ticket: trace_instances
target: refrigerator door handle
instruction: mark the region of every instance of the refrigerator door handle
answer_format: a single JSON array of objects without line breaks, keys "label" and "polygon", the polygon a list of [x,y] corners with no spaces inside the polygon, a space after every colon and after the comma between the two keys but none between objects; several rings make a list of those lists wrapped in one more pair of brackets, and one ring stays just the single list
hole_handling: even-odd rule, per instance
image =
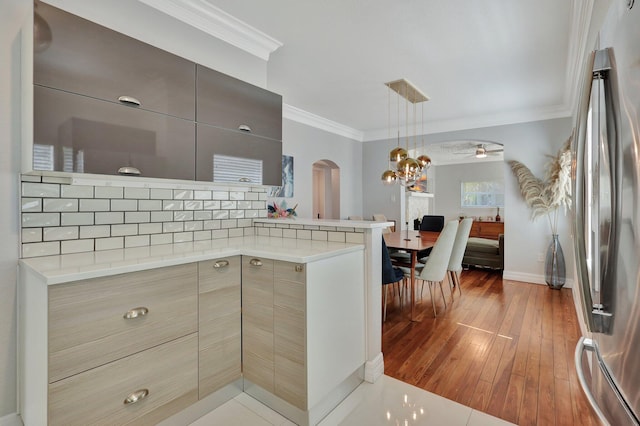
[{"label": "refrigerator door handle", "polygon": [[591,52],[585,65],[586,72],[584,78],[577,114],[576,135],[572,149],[575,155],[572,173],[573,177],[574,211],[574,249],[577,274],[582,299],[583,317],[589,329],[593,331],[595,327],[592,310],[593,303],[592,299],[587,262],[585,231],[584,195],[585,169],[584,163],[587,132],[587,123],[591,94],[594,68],[595,52]]},{"label": "refrigerator door handle", "polygon": [[600,409],[592,393],[586,380],[582,365],[582,359],[584,351],[587,350],[596,353],[596,346],[592,339],[586,338],[584,336],[579,339],[575,350],[574,361],[579,382],[584,392],[584,393],[593,409],[604,424],[606,426],[610,426],[604,414]]}]

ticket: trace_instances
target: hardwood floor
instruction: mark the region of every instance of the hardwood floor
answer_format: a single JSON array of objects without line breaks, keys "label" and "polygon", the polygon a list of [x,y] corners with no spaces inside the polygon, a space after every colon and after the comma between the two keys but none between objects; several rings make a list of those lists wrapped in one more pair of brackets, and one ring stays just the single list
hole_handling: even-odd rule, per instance
[{"label": "hardwood floor", "polygon": [[452,296],[444,283],[447,309],[445,310],[439,290],[436,294],[438,317],[434,318],[428,291],[425,287],[423,299],[416,304],[417,322],[410,322],[408,304],[401,309],[398,296],[388,301],[386,321],[383,325],[383,351],[385,363],[385,374],[484,412],[520,425],[596,425],[600,424],[583,394],[575,372],[573,354],[580,332],[570,289],[550,290],[547,286],[503,280],[500,273],[478,269],[472,269],[461,273],[462,296],[456,291]]}]

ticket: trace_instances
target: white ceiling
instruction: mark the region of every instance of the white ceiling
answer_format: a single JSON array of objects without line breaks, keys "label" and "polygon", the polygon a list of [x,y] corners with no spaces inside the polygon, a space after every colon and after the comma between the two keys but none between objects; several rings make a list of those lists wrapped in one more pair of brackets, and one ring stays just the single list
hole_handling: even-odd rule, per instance
[{"label": "white ceiling", "polygon": [[284,103],[363,132],[365,141],[386,138],[388,134],[388,93],[384,82],[406,77],[432,99],[424,105],[426,133],[488,126],[566,116],[570,116],[580,38],[585,31],[579,18],[584,9],[583,0],[325,0],[200,0],[215,6],[282,43],[271,55],[268,64],[268,88],[283,95]]}]

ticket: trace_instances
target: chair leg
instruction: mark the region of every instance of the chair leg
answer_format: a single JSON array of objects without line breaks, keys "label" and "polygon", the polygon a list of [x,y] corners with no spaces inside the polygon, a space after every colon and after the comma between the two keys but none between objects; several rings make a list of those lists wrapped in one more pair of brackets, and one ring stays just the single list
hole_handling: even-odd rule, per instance
[{"label": "chair leg", "polygon": [[385,284],[385,286],[383,286],[383,303],[384,307],[383,314],[383,322],[387,321],[386,320],[387,302],[387,298],[388,288]]},{"label": "chair leg", "polygon": [[460,295],[461,295],[461,290],[460,277],[460,273],[459,271],[453,273],[455,278],[456,284],[457,287]]},{"label": "chair leg", "polygon": [[442,281],[439,282],[439,288],[440,286],[441,293],[443,300],[445,308],[445,310],[447,306],[446,301],[443,290],[442,285]]},{"label": "chair leg", "polygon": [[434,317],[438,315],[437,314],[434,299],[434,294],[432,286],[433,286],[433,282],[429,281],[428,284],[429,290],[432,306],[434,313]]}]

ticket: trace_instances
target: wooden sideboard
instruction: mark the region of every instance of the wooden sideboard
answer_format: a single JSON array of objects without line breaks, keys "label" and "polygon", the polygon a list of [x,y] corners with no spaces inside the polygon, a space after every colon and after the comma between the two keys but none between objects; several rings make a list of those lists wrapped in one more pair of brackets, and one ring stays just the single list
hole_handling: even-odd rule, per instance
[{"label": "wooden sideboard", "polygon": [[484,221],[474,221],[470,233],[470,237],[476,237],[492,239],[498,240],[500,234],[504,234],[504,222]]}]

